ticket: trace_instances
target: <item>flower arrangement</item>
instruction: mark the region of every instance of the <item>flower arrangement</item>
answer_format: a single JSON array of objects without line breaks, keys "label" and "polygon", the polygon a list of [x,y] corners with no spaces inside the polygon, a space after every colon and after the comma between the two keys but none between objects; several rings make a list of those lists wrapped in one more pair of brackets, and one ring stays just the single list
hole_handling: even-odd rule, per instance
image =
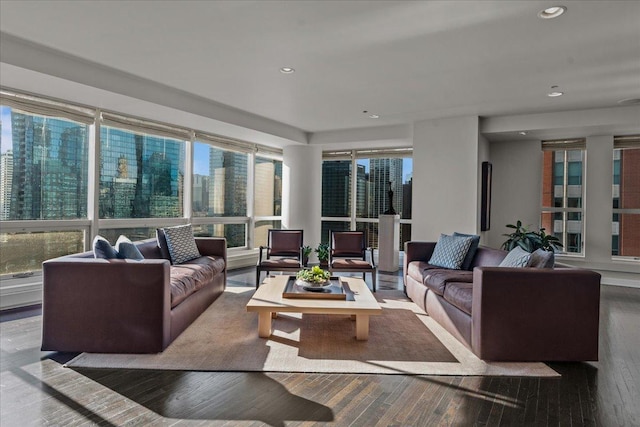
[{"label": "flower arrangement", "polygon": [[326,283],[330,278],[330,273],[322,269],[318,266],[314,266],[310,269],[306,269],[298,271],[296,275],[296,279],[304,281],[314,285],[321,285]]}]

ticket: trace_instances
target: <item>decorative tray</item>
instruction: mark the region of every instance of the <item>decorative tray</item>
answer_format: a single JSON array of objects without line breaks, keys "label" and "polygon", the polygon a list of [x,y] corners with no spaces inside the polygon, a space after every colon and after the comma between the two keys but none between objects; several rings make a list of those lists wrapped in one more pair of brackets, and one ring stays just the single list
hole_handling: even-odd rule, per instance
[{"label": "decorative tray", "polygon": [[283,292],[283,298],[326,299],[340,299],[345,300],[347,299],[347,295],[350,291],[346,282],[341,281],[338,277],[330,277],[328,286],[316,288],[311,288],[297,283],[296,276],[290,276]]}]

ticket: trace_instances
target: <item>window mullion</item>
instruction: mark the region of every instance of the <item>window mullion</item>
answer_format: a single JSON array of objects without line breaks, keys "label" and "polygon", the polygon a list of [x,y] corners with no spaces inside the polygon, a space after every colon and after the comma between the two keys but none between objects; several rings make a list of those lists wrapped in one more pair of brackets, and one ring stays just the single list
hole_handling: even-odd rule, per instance
[{"label": "window mullion", "polygon": [[99,231],[99,202],[100,180],[100,171],[101,141],[100,137],[101,131],[101,124],[99,119],[101,116],[101,110],[97,109],[95,113],[96,119],[89,135],[88,181],[87,198],[87,214],[90,221],[89,236],[85,236],[85,241],[84,246],[87,251],[91,249],[92,241]]}]

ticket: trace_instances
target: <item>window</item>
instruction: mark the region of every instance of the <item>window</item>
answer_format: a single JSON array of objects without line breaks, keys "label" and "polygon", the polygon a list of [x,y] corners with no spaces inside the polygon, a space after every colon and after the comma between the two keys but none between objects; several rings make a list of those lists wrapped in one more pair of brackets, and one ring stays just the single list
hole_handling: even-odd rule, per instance
[{"label": "window", "polygon": [[574,139],[576,140],[543,141],[542,145],[543,151],[542,202],[541,223],[546,232],[554,235],[560,239],[564,247],[564,252],[579,254],[583,253],[583,237],[584,233],[583,208],[584,187],[583,183],[585,151],[585,139]]},{"label": "window", "polygon": [[[378,216],[390,212],[391,207],[401,218],[401,234],[398,244],[401,251],[405,242],[411,238],[412,160],[409,156],[411,149],[400,149],[398,150],[373,150],[329,153],[325,153],[325,159],[323,163],[322,200],[322,242],[328,240],[328,230],[362,230],[366,232],[368,246],[378,248]],[[338,157],[349,157],[349,161]]]},{"label": "window", "polygon": [[612,191],[612,205],[613,209],[612,228],[612,256],[640,258],[640,136],[614,137]]},{"label": "window", "polygon": [[26,99],[8,99],[3,92],[0,119],[2,126],[0,161],[0,219],[2,223],[1,242],[0,275],[18,277],[41,269],[41,263],[48,259],[84,250],[88,228],[88,137],[90,128],[86,114],[75,115],[72,111],[58,111],[50,105],[41,105]]},{"label": "window", "polygon": [[1,163],[0,220],[51,220],[87,218],[88,143],[87,138],[89,125],[61,118],[55,118],[27,113],[2,105],[2,144]]},{"label": "window", "polygon": [[247,215],[247,194],[248,172],[249,165],[248,154],[219,148],[202,142],[194,142],[193,217],[226,217],[239,216],[243,217]]},{"label": "window", "polygon": [[100,160],[100,175],[99,202],[100,218],[109,219],[150,218],[175,218],[183,216],[183,186],[185,142],[169,138],[154,136],[102,125],[100,132],[101,145]]},{"label": "window", "polygon": [[[351,160],[334,160],[323,162],[322,173],[322,217],[351,217],[351,176],[352,164]],[[364,171],[358,167],[358,173],[359,179],[364,179]],[[358,198],[357,203],[364,203],[364,193]]]}]

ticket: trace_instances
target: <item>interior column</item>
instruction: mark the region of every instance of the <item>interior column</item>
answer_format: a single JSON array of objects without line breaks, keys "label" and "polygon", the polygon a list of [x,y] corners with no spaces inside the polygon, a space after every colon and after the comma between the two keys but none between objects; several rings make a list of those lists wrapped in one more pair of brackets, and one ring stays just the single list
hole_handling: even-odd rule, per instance
[{"label": "interior column", "polygon": [[283,184],[282,207],[282,228],[304,230],[304,244],[315,248],[320,242],[321,222],[322,164],[322,150],[320,146],[297,145],[284,147],[283,152]]}]

